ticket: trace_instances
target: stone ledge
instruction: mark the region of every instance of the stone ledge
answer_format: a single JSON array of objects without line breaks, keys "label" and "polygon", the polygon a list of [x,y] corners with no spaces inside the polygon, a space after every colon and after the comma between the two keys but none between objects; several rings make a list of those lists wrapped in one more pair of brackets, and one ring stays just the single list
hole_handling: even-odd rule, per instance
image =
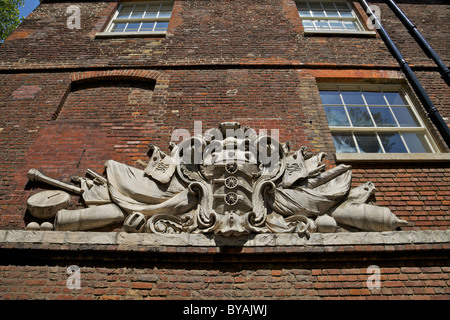
[{"label": "stone ledge", "polygon": [[408,154],[404,153],[387,153],[383,154],[365,153],[337,153],[334,155],[336,161],[340,163],[357,163],[359,162],[363,163],[374,162],[387,162],[385,161],[394,162],[428,162],[426,163],[435,162],[450,162],[450,153],[412,153]]},{"label": "stone ledge", "polygon": [[326,233],[314,233],[308,238],[293,234],[260,234],[229,238],[215,235],[193,234],[173,234],[161,235],[145,233],[140,234],[119,232],[84,232],[50,231],[6,230],[0,230],[0,248],[27,247],[58,248],[72,248],[83,245],[88,245],[90,249],[111,247],[117,250],[135,251],[146,250],[145,248],[182,247],[212,248],[229,247],[258,248],[263,247],[281,247],[302,248],[301,252],[306,248],[328,247],[371,246],[386,246],[393,247],[399,245],[423,245],[450,244],[450,230],[397,231],[387,232]]}]

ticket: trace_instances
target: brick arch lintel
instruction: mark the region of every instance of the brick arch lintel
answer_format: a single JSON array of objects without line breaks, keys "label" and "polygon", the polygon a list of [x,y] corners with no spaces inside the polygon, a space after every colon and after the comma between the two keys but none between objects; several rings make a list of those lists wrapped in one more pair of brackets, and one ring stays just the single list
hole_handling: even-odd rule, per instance
[{"label": "brick arch lintel", "polygon": [[152,70],[126,69],[121,70],[111,70],[95,71],[91,71],[79,72],[71,74],[71,79],[72,83],[74,83],[90,79],[102,78],[103,79],[125,78],[139,80],[149,81],[151,80],[156,81],[162,74],[161,72]]},{"label": "brick arch lintel", "polygon": [[73,84],[74,84],[88,80],[103,79],[116,79],[121,78],[137,80],[145,81],[149,81],[156,82],[157,80],[162,74],[161,72],[152,70],[126,69],[119,70],[113,70],[93,71],[89,71],[73,73],[70,75],[71,83],[68,87],[66,91],[51,118],[52,120],[56,120],[71,90]]}]

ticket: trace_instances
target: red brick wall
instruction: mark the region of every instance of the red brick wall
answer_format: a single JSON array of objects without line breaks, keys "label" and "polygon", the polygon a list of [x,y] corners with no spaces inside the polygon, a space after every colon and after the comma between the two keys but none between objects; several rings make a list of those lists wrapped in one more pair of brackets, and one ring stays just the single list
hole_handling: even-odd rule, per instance
[{"label": "red brick wall", "polygon": [[365,267],[303,269],[299,266],[289,266],[284,264],[266,267],[258,265],[252,270],[229,266],[222,267],[220,271],[213,265],[206,265],[186,270],[187,265],[180,265],[175,268],[116,268],[100,266],[81,266],[81,289],[70,289],[66,286],[68,265],[27,267],[14,265],[0,266],[0,296],[1,300],[20,299],[87,300],[159,299],[297,299],[419,299],[448,299],[450,293],[448,288],[449,274],[449,267],[418,267],[400,266],[381,268],[382,288],[372,290],[367,287],[366,282],[370,275]]},{"label": "red brick wall", "polygon": [[[67,30],[66,2],[44,1],[0,47],[0,229],[23,229],[30,218],[26,210],[26,199],[46,186],[28,181],[26,174],[30,168],[36,168],[52,177],[69,182],[71,175],[82,175],[89,168],[102,173],[104,160],[112,159],[139,167],[137,160],[146,160],[148,142],[167,150],[174,129],[188,129],[193,135],[194,121],[202,121],[203,130],[216,126],[223,121],[238,121],[255,129],[279,129],[281,142],[291,141],[294,150],[306,145],[312,152],[326,152],[328,169],[334,165],[334,148],[318,92],[317,83],[327,81],[370,81],[381,83],[404,79],[396,62],[389,53],[380,37],[320,36],[305,35],[293,0],[180,1],[175,3],[167,37],[152,38],[95,38],[95,33],[102,32],[117,5],[116,1],[83,1],[79,3],[82,29]],[[417,254],[406,254],[402,259],[384,264],[383,255],[373,262],[381,267],[383,286],[379,292],[369,292],[364,284],[366,264],[361,262],[365,258],[374,258],[368,253],[352,259],[335,261],[328,257],[322,262],[276,261],[280,257],[272,252],[250,265],[241,261],[236,265],[227,261],[222,265],[202,255],[203,263],[188,257],[173,258],[178,264],[110,264],[83,256],[77,262],[83,269],[84,285],[80,292],[69,291],[65,286],[67,264],[55,260],[48,266],[43,261],[27,263],[2,260],[0,267],[0,297],[4,299],[36,298],[112,299],[119,298],[348,298],[448,298],[448,261],[436,254],[426,259]],[[450,168],[448,162],[407,164],[391,163],[353,164],[353,186],[372,180],[378,188],[373,200],[376,204],[389,207],[396,215],[411,222],[403,230],[449,229]],[[440,78],[433,65],[382,1],[369,1],[382,9],[382,23],[411,65],[443,117],[450,118],[448,105],[450,90]],[[450,9],[446,1],[397,0],[399,5],[419,28],[444,61],[449,62],[447,17]],[[79,197],[73,196],[71,206],[80,206]],[[72,253],[82,249],[82,244],[63,259],[70,261]],[[364,19],[364,10],[355,2],[355,7]],[[428,123],[433,134],[439,136],[432,124]],[[441,144],[442,150],[448,152],[448,148]]]},{"label": "red brick wall", "polygon": [[[399,8],[403,11],[410,21],[417,26],[417,30],[422,34],[429,44],[448,67],[450,63],[450,49],[445,39],[450,35],[448,28],[442,28],[447,18],[450,13],[450,9],[447,1],[435,0],[426,1],[414,0],[396,0],[395,2]],[[434,62],[424,54],[422,50],[393,12],[383,1],[373,0],[367,3],[379,6],[381,10],[381,22],[396,45],[404,56],[407,62],[413,66],[435,66]]]},{"label": "red brick wall", "polygon": [[117,1],[85,1],[78,3],[81,13],[81,29],[67,29],[66,21],[69,16],[66,12],[68,3],[43,2],[7,40],[0,50],[3,54],[1,66],[5,68],[38,68],[118,66],[179,65],[231,64],[323,64],[396,66],[395,62],[379,38],[367,37],[316,37],[304,36],[301,32],[302,28],[295,4],[293,0],[239,0],[235,1],[176,1],[174,7],[168,34],[165,38],[145,38],[95,39],[95,33],[103,31],[113,10]]},{"label": "red brick wall", "polygon": [[[5,124],[1,137],[5,146],[3,161],[3,193],[0,198],[3,211],[0,222],[4,228],[23,228],[26,221],[26,198],[46,186],[28,182],[26,174],[30,168],[35,168],[52,177],[68,182],[73,175],[83,175],[87,168],[102,173],[105,160],[112,159],[139,167],[138,159],[147,160],[148,143],[153,143],[167,152],[172,133],[177,129],[187,129],[194,135],[194,121],[202,121],[202,132],[217,125],[222,121],[237,121],[258,130],[279,130],[280,142],[291,141],[293,151],[305,145],[313,152],[326,152],[328,168],[334,165],[334,149],[323,110],[321,106],[316,82],[335,80],[355,81],[365,78],[384,81],[400,76],[394,72],[356,71],[320,71],[241,69],[221,70],[175,70],[149,74],[137,81],[134,73],[129,71],[129,80],[117,78],[119,72],[85,74],[29,75],[3,76],[5,88],[4,95],[5,112],[1,115]],[[448,164],[354,164],[354,186],[372,180],[378,189],[374,199],[411,223],[403,229],[440,229],[449,227],[449,204],[447,199],[450,174]],[[23,92],[24,87],[34,89],[20,100],[15,92]],[[71,81],[88,77],[91,81]],[[77,206],[78,197],[72,199]]]},{"label": "red brick wall", "polygon": [[354,178],[353,183],[357,184],[368,181],[372,181],[378,189],[375,195],[376,203],[381,206],[385,206],[391,209],[396,215],[409,221],[409,225],[403,228],[403,230],[420,229],[448,229],[450,222],[450,217],[448,213],[450,209],[448,180],[450,176],[449,167],[440,165],[429,165],[425,167],[421,164],[417,165],[401,165],[380,164],[376,165],[353,165],[353,176]]},{"label": "red brick wall", "polygon": [[[91,246],[72,245],[55,246],[52,253],[40,251],[45,247],[37,245],[27,248],[23,247],[18,250],[3,247],[2,253],[8,253],[8,264],[0,263],[0,299],[5,300],[13,299],[104,300],[141,299],[206,299],[210,300],[255,299],[273,299],[277,300],[294,299],[356,299],[383,300],[392,299],[413,300],[448,299],[450,295],[450,270],[447,259],[441,254],[449,249],[438,245],[400,245],[392,246],[374,246],[352,250],[346,247],[273,249],[269,248],[199,248],[168,247],[165,254],[142,251],[124,246],[121,251],[93,249],[86,251]],[[67,269],[71,264],[79,267],[80,289],[72,289],[67,286],[68,275]],[[379,288],[368,285],[375,285],[373,267],[379,267]]]}]

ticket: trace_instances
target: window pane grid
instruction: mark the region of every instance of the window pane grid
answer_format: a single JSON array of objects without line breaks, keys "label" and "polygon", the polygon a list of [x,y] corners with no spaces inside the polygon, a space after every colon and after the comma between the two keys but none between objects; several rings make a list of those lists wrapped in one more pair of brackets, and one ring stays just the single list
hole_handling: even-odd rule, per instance
[{"label": "window pane grid", "polygon": [[172,7],[172,2],[161,2],[127,3],[121,4],[115,17],[112,21],[110,29],[110,32],[163,32],[167,31],[168,23],[171,15]]},{"label": "window pane grid", "polygon": [[[364,113],[366,118],[371,120],[367,122],[372,124],[364,127],[385,127],[382,122],[390,119],[395,123],[394,127],[401,127],[405,128],[410,127],[419,127],[420,124],[416,116],[411,109],[409,105],[393,105],[391,106],[385,96],[383,91],[380,91],[380,97],[385,101],[385,105],[381,103],[377,104],[369,104],[367,101],[363,91],[338,91],[335,92],[339,96],[340,104],[335,102],[330,104],[323,103],[324,108],[331,107],[341,107],[345,112],[350,125],[347,127],[361,127],[358,125],[354,124],[358,111],[360,113]],[[361,103],[352,103],[356,100],[353,96],[353,101],[343,96],[347,93],[353,93],[351,94],[359,93],[360,95]],[[402,125],[398,119],[399,116],[403,116],[403,118],[409,118],[403,120],[403,123],[408,123],[408,126]],[[380,113],[384,113],[385,118],[379,118],[383,115]],[[401,114],[400,110],[403,110],[404,115]]]},{"label": "window pane grid", "polygon": [[352,9],[347,2],[309,2],[301,2],[297,3],[298,11],[303,23],[305,30],[315,30],[358,31],[362,31],[363,29]]},{"label": "window pane grid", "polygon": [[405,153],[434,152],[427,134],[426,129],[413,108],[404,92],[382,91],[354,90],[348,89],[338,90],[321,90],[320,93],[328,122],[337,152],[342,153],[352,152],[359,153]]}]

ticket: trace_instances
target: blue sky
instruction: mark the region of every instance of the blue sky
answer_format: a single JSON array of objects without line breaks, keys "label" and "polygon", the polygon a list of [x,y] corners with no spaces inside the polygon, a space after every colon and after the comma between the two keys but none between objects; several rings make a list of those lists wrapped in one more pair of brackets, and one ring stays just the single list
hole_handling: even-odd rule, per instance
[{"label": "blue sky", "polygon": [[19,7],[20,13],[20,17],[25,17],[35,9],[39,4],[40,3],[39,0],[25,0],[25,4],[23,7]]}]

